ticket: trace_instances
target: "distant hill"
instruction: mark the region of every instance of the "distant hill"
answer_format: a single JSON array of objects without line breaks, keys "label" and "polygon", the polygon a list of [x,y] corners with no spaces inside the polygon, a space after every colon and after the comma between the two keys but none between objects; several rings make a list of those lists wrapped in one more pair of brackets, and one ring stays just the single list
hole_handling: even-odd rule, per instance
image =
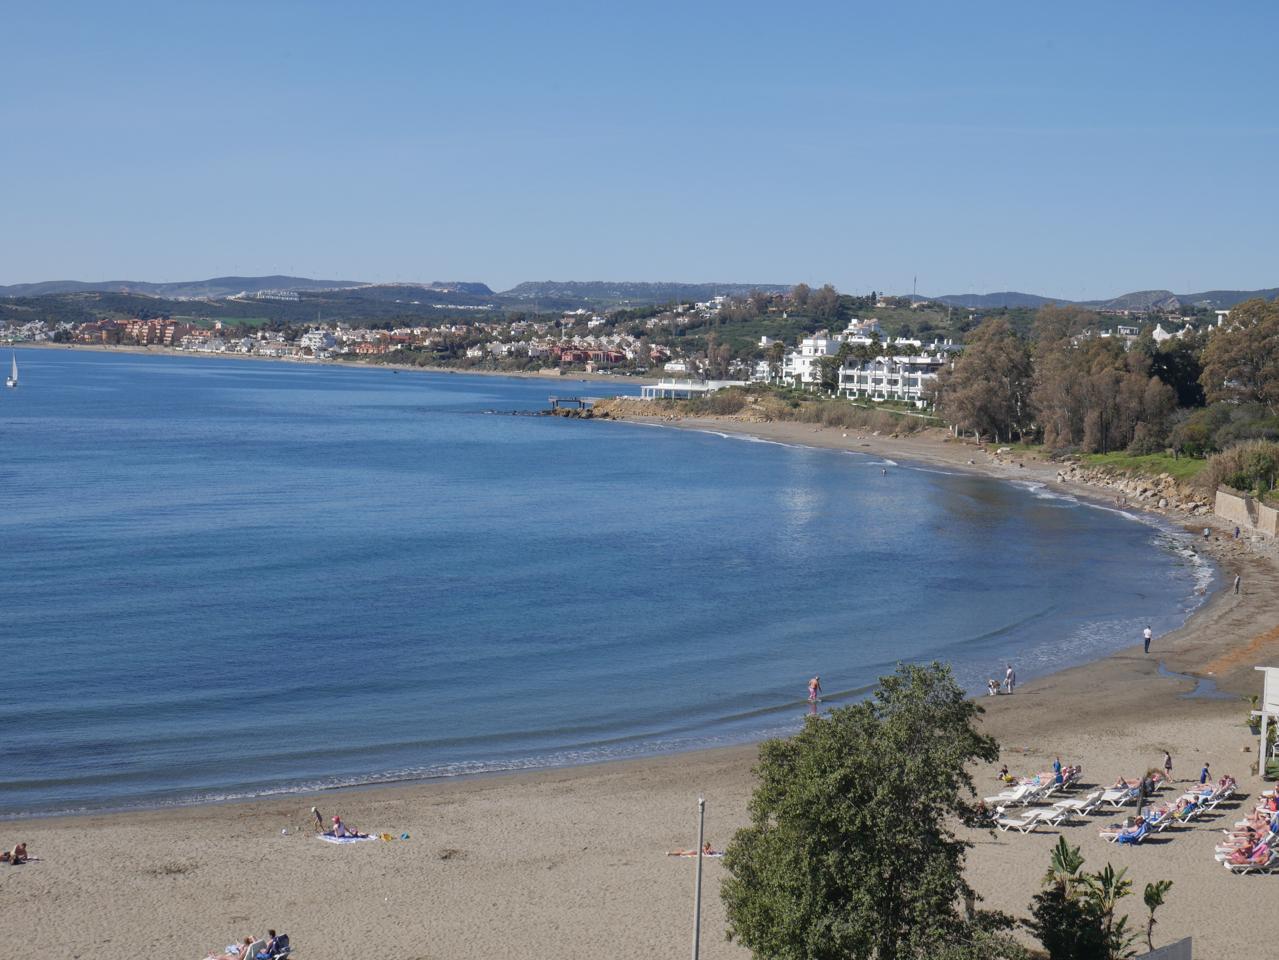
[{"label": "distant hill", "polygon": [[943,295],[932,300],[950,305],[983,309],[1029,307],[1033,308],[1047,304],[1076,305],[1098,310],[1128,310],[1140,312],[1156,308],[1168,310],[1177,310],[1183,307],[1202,306],[1218,309],[1227,309],[1249,299],[1260,298],[1271,300],[1279,296],[1279,287],[1252,291],[1218,290],[1188,294],[1176,294],[1168,290],[1154,290],[1138,291],[1103,300],[1073,301],[1017,292],[981,294]]},{"label": "distant hill", "polygon": [[1029,307],[1037,307],[1051,303],[1069,303],[1066,301],[1018,292],[1000,292],[988,294],[943,295],[931,299],[948,305],[983,309]]},{"label": "distant hill", "polygon": [[752,290],[785,291],[791,288],[787,284],[576,281],[543,281],[522,283],[499,294],[500,299],[510,304],[536,304],[542,309],[564,309],[576,307],[599,307],[629,305],[638,306],[680,301],[704,301],[718,295],[743,296]]},{"label": "distant hill", "polygon": [[95,282],[73,281],[56,281],[0,286],[0,297],[31,297],[55,294],[90,292],[130,293],[167,298],[189,298],[196,297],[219,298],[231,296],[244,292],[251,293],[267,290],[319,291],[352,287],[361,285],[361,281],[320,280],[276,275],[260,277],[222,277],[205,280],[158,283],[120,280]]},{"label": "distant hill", "polygon": [[1181,295],[1177,298],[1183,303],[1193,306],[1203,306],[1215,309],[1228,309],[1246,300],[1257,298],[1272,300],[1279,298],[1279,288],[1250,291],[1217,290]]}]

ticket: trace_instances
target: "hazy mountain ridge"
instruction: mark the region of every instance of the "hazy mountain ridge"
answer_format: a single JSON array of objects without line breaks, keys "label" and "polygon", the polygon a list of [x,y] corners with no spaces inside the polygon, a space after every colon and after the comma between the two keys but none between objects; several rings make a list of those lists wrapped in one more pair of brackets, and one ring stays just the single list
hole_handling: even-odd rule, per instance
[{"label": "hazy mountain ridge", "polygon": [[[229,276],[200,280],[161,283],[123,280],[92,282],[65,280],[0,286],[0,298],[9,300],[92,294],[115,294],[173,300],[199,299],[222,300],[241,294],[251,295],[267,291],[291,291],[303,294],[332,294],[344,300],[415,301],[442,306],[446,304],[544,310],[603,309],[621,306],[643,306],[678,301],[704,301],[719,295],[742,297],[753,290],[786,291],[791,285],[711,282],[533,281],[522,283],[499,293],[479,281],[453,281],[372,283],[354,280],[329,280],[273,275],[256,277]],[[1144,311],[1156,308],[1171,310],[1200,305],[1225,310],[1253,297],[1279,298],[1279,287],[1256,290],[1213,290],[1180,295],[1168,290],[1135,291],[1105,300],[1074,301],[1015,291],[980,294],[951,294],[930,298],[943,304],[976,309],[1035,308],[1052,303],[1081,306],[1095,309]]]},{"label": "hazy mountain ridge", "polygon": [[779,284],[605,281],[533,281],[522,283],[499,294],[501,298],[508,301],[539,302],[544,300],[557,302],[572,301],[585,305],[650,304],[674,301],[704,301],[718,295],[744,296],[752,290],[785,291],[791,289],[791,284]]},{"label": "hazy mountain ridge", "polygon": [[1073,301],[1063,298],[1053,298],[1017,292],[945,295],[930,299],[949,305],[985,309],[1005,307],[1036,307],[1048,304],[1073,305],[1102,310],[1128,310],[1142,312],[1154,309],[1177,310],[1183,307],[1204,306],[1216,309],[1228,309],[1244,301],[1255,298],[1271,300],[1279,296],[1279,287],[1256,290],[1216,290],[1186,294],[1176,294],[1168,290],[1135,291],[1104,300]]},{"label": "hazy mountain ridge", "polygon": [[121,280],[93,282],[63,280],[0,286],[0,297],[36,297],[45,295],[88,292],[129,293],[168,298],[206,297],[213,298],[233,296],[243,292],[252,293],[268,290],[323,290],[338,289],[363,285],[361,281],[319,280],[278,275],[257,277],[221,277],[204,280],[155,283],[155,282]]}]

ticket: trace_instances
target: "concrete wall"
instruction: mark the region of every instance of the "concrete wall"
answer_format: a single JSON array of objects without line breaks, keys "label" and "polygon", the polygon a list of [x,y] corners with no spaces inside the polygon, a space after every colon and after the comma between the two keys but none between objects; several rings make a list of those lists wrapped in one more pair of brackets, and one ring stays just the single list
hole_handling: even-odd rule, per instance
[{"label": "concrete wall", "polygon": [[1191,938],[1186,938],[1180,941],[1158,948],[1151,952],[1138,955],[1134,960],[1192,960]]},{"label": "concrete wall", "polygon": [[1217,490],[1214,509],[1217,516],[1246,530],[1255,531],[1274,537],[1279,535],[1279,510],[1260,503],[1251,496],[1240,494],[1223,486]]}]

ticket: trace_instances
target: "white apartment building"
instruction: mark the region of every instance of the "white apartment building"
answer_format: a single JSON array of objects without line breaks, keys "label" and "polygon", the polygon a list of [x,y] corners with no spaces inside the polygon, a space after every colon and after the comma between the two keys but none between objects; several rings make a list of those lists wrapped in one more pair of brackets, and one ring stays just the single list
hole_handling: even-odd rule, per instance
[{"label": "white apartment building", "polygon": [[298,342],[302,348],[312,350],[315,354],[332,349],[336,346],[336,339],[332,333],[324,330],[312,330],[302,335]]},{"label": "white apartment building", "polygon": [[877,401],[890,400],[911,403],[917,407],[928,406],[926,397],[928,388],[936,379],[940,371],[951,360],[943,354],[881,357],[864,363],[850,360],[839,370],[838,393],[844,396],[865,398]]},{"label": "white apartment building", "polygon": [[804,387],[810,387],[820,382],[821,377],[820,362],[822,358],[836,355],[839,349],[840,341],[823,332],[813,336],[805,338],[800,342],[799,349],[786,354],[782,374],[784,380],[791,383],[797,382]]}]

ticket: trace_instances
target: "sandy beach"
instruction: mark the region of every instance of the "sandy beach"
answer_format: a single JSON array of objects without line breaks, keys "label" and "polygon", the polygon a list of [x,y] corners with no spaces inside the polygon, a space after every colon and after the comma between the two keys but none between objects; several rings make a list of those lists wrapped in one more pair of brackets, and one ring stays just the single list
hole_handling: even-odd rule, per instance
[{"label": "sandy beach", "polygon": [[[707,836],[719,848],[745,820],[755,748],[738,747],[578,768],[144,812],[0,822],[0,846],[26,841],[39,862],[0,869],[0,939],[35,957],[125,958],[146,955],[197,959],[235,939],[271,928],[289,932],[301,960],[369,955],[392,960],[475,957],[650,958],[688,955],[694,861],[664,855],[695,843],[697,796],[707,798]],[[1097,837],[1111,815],[1028,835],[974,833],[969,877],[987,905],[1024,917],[1058,835],[1081,847],[1091,868],[1126,865],[1138,891],[1125,905],[1136,923],[1142,915],[1140,886],[1163,877],[1175,883],[1160,914],[1156,943],[1194,934],[1196,957],[1212,960],[1254,955],[1264,933],[1257,925],[1279,893],[1279,877],[1231,877],[1212,857],[1212,847],[1258,793],[1254,742],[1243,722],[1247,705],[1237,700],[1186,698],[1195,681],[1160,675],[1158,667],[1211,678],[1233,695],[1260,692],[1254,665],[1279,663],[1279,576],[1274,543],[1235,542],[1217,524],[1215,539],[1203,542],[1229,578],[1241,572],[1243,592],[1219,591],[1179,631],[1157,638],[1149,657],[1138,642],[1101,661],[1020,685],[1015,695],[983,699],[985,729],[999,740],[1013,772],[1042,771],[1055,755],[1084,765],[1084,782],[1105,784],[1143,772],[1171,750],[1175,777],[1188,781],[1209,760],[1215,775],[1234,774],[1248,799],[1138,848],[1115,848]],[[968,445],[933,437],[894,440],[792,423],[742,424],[713,421],[680,422],[679,427],[748,433],[782,441],[853,449],[1003,477],[1055,483],[1055,464],[1000,462]],[[725,942],[717,860],[707,862],[702,957],[746,957],[744,948]],[[309,826],[311,805],[365,829],[410,838],[336,846],[318,841]],[[997,792],[992,769],[976,775],[983,792]]]}]

